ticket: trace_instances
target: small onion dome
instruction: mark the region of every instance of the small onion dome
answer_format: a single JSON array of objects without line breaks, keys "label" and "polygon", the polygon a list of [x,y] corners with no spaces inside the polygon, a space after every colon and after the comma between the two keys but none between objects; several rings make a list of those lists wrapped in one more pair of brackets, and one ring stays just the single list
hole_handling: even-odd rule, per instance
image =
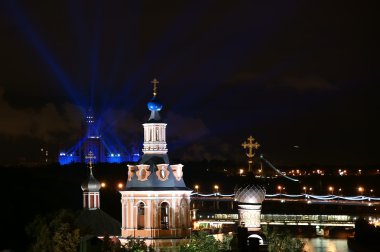
[{"label": "small onion dome", "polygon": [[147,106],[150,111],[159,111],[161,110],[163,106],[161,102],[160,102],[156,96],[154,96],[147,104]]},{"label": "small onion dome", "polygon": [[95,179],[95,178],[91,172],[90,175],[88,179],[82,183],[81,187],[83,191],[92,192],[99,192],[101,185],[99,181]]},{"label": "small onion dome", "polygon": [[249,186],[238,188],[235,192],[235,201],[239,202],[240,203],[248,203],[255,204],[259,203],[260,204],[264,201],[266,192],[265,188],[261,186],[257,185],[247,185]]}]

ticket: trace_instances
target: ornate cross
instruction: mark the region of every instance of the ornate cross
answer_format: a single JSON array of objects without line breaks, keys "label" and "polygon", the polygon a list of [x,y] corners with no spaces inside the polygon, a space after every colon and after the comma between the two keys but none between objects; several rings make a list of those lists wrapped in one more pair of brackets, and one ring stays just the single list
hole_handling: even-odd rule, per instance
[{"label": "ornate cross", "polygon": [[255,139],[251,136],[246,140],[248,140],[248,144],[245,140],[243,144],[242,142],[242,147],[245,149],[249,148],[248,149],[247,157],[251,158],[254,157],[255,154],[253,150],[255,149],[257,150],[260,146],[260,144],[256,141],[255,143]]},{"label": "ornate cross", "polygon": [[153,85],[153,95],[156,96],[157,94],[157,85],[159,82],[155,77],[151,82]]},{"label": "ornate cross", "polygon": [[248,149],[248,151],[246,154],[248,158],[248,165],[249,163],[248,171],[251,171],[252,169],[252,165],[253,161],[252,159],[255,155],[254,149],[257,150],[260,146],[260,144],[256,141],[255,143],[255,140],[251,135],[247,140],[242,143],[242,147],[245,149]]},{"label": "ornate cross", "polygon": [[89,160],[89,166],[91,174],[92,174],[92,163],[93,165],[92,160],[97,158],[96,157],[96,155],[95,157],[92,151],[89,151],[88,155],[84,156],[86,157],[84,158]]}]

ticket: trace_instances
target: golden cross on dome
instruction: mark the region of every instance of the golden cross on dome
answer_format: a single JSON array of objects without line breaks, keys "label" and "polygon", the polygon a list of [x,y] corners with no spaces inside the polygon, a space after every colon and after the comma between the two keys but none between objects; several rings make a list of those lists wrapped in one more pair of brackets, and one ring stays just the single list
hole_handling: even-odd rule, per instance
[{"label": "golden cross on dome", "polygon": [[153,95],[156,96],[157,94],[157,85],[159,82],[155,77],[151,82],[153,85]]},{"label": "golden cross on dome", "polygon": [[93,169],[92,164],[93,164],[92,161],[94,159],[96,159],[96,155],[95,157],[92,151],[89,151],[88,155],[84,156],[86,157],[84,158],[89,160],[89,166],[91,174],[92,174],[92,167]]}]

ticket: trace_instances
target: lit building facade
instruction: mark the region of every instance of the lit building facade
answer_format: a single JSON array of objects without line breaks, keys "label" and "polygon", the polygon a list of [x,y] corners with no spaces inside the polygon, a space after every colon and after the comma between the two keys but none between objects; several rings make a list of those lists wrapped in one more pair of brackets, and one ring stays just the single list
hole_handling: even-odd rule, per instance
[{"label": "lit building facade", "polygon": [[[183,164],[170,164],[167,152],[166,137],[166,123],[162,123],[159,113],[163,106],[156,97],[155,91],[153,98],[148,104],[148,108],[151,112],[148,122],[143,124],[144,134],[143,155],[138,165],[128,165],[128,177],[125,189],[121,191],[122,215],[122,220],[121,241],[126,242],[128,236],[144,238],[147,244],[152,246],[158,250],[163,247],[178,247],[181,243],[185,242],[191,231],[190,210],[190,195],[192,190],[186,187],[182,175]],[[155,86],[158,81],[154,80]]]}]

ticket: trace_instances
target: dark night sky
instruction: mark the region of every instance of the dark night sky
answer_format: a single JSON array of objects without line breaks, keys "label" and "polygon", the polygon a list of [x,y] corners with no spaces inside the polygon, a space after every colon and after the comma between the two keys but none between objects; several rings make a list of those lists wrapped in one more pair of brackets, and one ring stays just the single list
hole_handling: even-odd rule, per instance
[{"label": "dark night sky", "polygon": [[143,137],[141,124],[149,115],[146,105],[152,95],[150,81],[156,76],[160,81],[158,95],[164,106],[163,115],[168,125],[169,154],[173,157],[187,159],[243,159],[245,154],[240,145],[251,133],[262,144],[260,151],[276,163],[285,164],[315,163],[324,164],[379,164],[379,62],[376,37],[378,19],[375,6],[363,1],[261,1],[85,1],[0,1],[0,140],[1,148],[0,163],[13,163],[21,161],[36,161],[41,147],[48,147],[52,154],[63,148],[72,146],[80,137],[81,113],[89,104],[91,86],[93,91],[95,111],[102,122],[103,133],[114,143],[118,137],[126,148],[139,148]]}]

